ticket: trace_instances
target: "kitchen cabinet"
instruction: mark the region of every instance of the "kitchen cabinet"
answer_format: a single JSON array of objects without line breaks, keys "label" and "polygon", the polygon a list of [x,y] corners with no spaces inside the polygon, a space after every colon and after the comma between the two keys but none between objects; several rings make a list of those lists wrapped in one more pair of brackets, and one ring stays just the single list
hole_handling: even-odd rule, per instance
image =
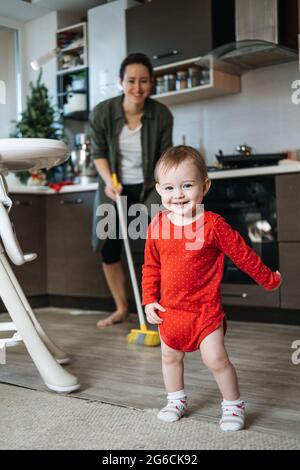
[{"label": "kitchen cabinet", "polygon": [[[48,291],[49,295],[58,295],[93,298],[111,298],[111,294],[107,285],[102,268],[101,255],[94,253],[91,246],[92,224],[93,215],[94,191],[57,195],[47,197],[47,255]],[[137,278],[141,281],[141,248],[139,243],[137,247],[138,253],[134,257],[139,259],[136,268]],[[133,293],[128,272],[127,278],[127,289],[129,298],[133,299]],[[123,263],[127,270],[125,257],[123,252]]]},{"label": "kitchen cabinet", "polygon": [[126,56],[126,37],[125,10],[139,4],[133,0],[115,0],[117,1],[107,3],[88,10],[89,72],[89,93],[90,109],[100,102],[120,94],[119,79],[119,72],[120,64]]},{"label": "kitchen cabinet", "polygon": [[57,295],[91,297],[109,297],[109,292],[102,273],[100,256],[94,253],[91,246],[92,219],[93,211],[94,191],[47,196],[47,251],[48,293]]},{"label": "kitchen cabinet", "polygon": [[39,256],[33,261],[20,266],[12,265],[13,270],[26,295],[31,296],[47,294],[47,269],[45,219],[45,196],[16,194],[12,195],[13,205],[10,213],[10,217],[14,225],[15,229],[21,248],[24,253],[35,253]]},{"label": "kitchen cabinet", "polygon": [[278,223],[278,238],[280,242],[300,242],[300,220],[299,216],[300,212],[300,174],[294,174],[280,175],[276,177],[277,214],[278,218],[277,225]]},{"label": "kitchen cabinet", "polygon": [[296,174],[278,175],[276,178],[278,229],[279,248],[280,270],[283,276],[283,283],[281,287],[281,304],[282,308],[300,309],[300,293],[299,284],[300,262],[300,221],[299,217],[300,211],[300,173],[294,173]]},{"label": "kitchen cabinet", "polygon": [[234,0],[227,0],[223,2],[216,0],[163,0],[153,0],[144,5],[133,8],[126,11],[127,53],[142,52],[148,55],[154,66],[158,66],[205,55],[214,48],[233,41],[235,36],[234,30],[235,26]]},{"label": "kitchen cabinet", "polygon": [[269,291],[265,291],[262,287],[257,285],[243,284],[225,284],[223,283],[221,287],[222,297],[222,303],[225,305],[236,306],[267,307],[279,307],[280,303],[279,290],[271,292]]},{"label": "kitchen cabinet", "polygon": [[82,22],[75,25],[58,30],[56,35],[58,52],[57,57],[57,80],[58,102],[58,107],[64,118],[68,118],[80,120],[87,120],[89,107],[88,84],[88,59],[87,32],[86,23]]},{"label": "kitchen cabinet", "polygon": [[281,307],[289,309],[296,309],[300,310],[300,293],[299,284],[300,262],[300,241],[296,243],[279,243],[280,267],[280,271],[283,277],[283,282],[281,288]]}]

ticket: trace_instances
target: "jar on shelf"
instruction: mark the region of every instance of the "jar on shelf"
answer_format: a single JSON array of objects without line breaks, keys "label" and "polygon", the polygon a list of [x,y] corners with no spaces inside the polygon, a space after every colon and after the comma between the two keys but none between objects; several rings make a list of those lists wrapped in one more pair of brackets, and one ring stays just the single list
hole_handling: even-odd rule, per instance
[{"label": "jar on shelf", "polygon": [[163,76],[164,82],[164,92],[168,92],[173,91],[176,89],[176,78],[175,74],[167,74]]},{"label": "jar on shelf", "polygon": [[188,70],[188,77],[187,81],[188,85],[188,88],[196,87],[200,85],[201,85],[201,69],[200,69],[197,67],[189,67]]},{"label": "jar on shelf", "polygon": [[188,87],[187,76],[187,71],[178,71],[176,74],[176,90],[180,90],[185,89]]},{"label": "jar on shelf", "polygon": [[203,85],[206,84],[208,84],[210,81],[210,70],[208,69],[203,69],[202,72],[202,80],[201,80]]},{"label": "jar on shelf", "polygon": [[156,85],[155,92],[157,95],[163,93],[164,93],[164,78],[162,77],[157,77],[156,80]]}]

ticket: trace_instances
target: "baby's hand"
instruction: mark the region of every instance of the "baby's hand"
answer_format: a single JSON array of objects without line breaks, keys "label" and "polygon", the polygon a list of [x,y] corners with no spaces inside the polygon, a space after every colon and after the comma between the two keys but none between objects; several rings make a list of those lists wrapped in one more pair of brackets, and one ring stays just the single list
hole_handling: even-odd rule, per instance
[{"label": "baby's hand", "polygon": [[156,303],[147,304],[145,308],[146,318],[147,316],[147,321],[151,324],[160,324],[164,321],[157,315],[156,310],[163,312],[165,311],[165,308],[160,305],[159,303],[155,302]]},{"label": "baby's hand", "polygon": [[278,285],[273,289],[271,290],[277,290],[280,286],[282,282],[282,277],[279,271],[277,269],[276,274],[280,277],[280,281]]}]

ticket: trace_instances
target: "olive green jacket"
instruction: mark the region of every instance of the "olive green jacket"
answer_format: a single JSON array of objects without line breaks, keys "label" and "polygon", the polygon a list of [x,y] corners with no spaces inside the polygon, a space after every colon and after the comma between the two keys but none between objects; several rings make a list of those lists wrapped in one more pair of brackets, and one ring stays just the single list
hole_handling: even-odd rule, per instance
[{"label": "olive green jacket", "polygon": [[[142,119],[141,141],[142,147],[142,158],[144,179],[143,188],[141,193],[140,202],[145,204],[150,214],[150,210],[151,204],[156,204],[160,203],[160,199],[155,189],[154,172],[155,165],[163,151],[172,145],[173,118],[171,113],[166,106],[150,98],[145,101]],[[99,103],[90,113],[89,124],[92,148],[92,156],[94,159],[105,158],[109,159],[109,165],[112,172],[118,173],[118,164],[120,160],[119,141],[119,136],[123,128],[126,123],[122,105],[124,95],[122,95]],[[96,216],[96,209],[101,203],[113,204],[112,200],[105,194],[105,184],[101,177],[99,177],[99,185],[95,196],[92,241],[92,246],[95,251],[100,251],[105,241],[98,238],[96,234],[96,226],[102,217]]]}]

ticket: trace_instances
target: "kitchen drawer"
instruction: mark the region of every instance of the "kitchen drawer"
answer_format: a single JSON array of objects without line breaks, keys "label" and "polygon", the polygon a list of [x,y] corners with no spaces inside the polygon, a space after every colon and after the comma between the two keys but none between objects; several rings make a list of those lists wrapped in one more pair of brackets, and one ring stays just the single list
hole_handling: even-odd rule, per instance
[{"label": "kitchen drawer", "polygon": [[278,240],[283,242],[294,241],[300,241],[300,216],[299,218],[300,210],[300,173],[293,174],[281,175],[276,176],[276,189],[277,211]]},{"label": "kitchen drawer", "polygon": [[280,271],[283,277],[283,282],[281,288],[281,307],[283,308],[300,309],[300,288],[299,284],[300,262],[300,242],[298,243],[279,243],[279,251],[280,267]]},{"label": "kitchen drawer", "polygon": [[280,304],[279,289],[275,291],[267,291],[258,285],[250,284],[222,284],[221,288],[222,296],[222,301],[224,305],[254,306],[261,307],[279,307]]}]

